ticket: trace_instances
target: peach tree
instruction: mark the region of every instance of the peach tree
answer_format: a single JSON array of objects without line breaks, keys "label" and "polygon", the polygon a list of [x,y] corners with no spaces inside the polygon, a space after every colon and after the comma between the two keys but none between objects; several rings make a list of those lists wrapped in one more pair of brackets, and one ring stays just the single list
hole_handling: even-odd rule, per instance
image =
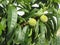
[{"label": "peach tree", "polygon": [[[60,19],[59,21],[60,17],[60,11],[59,6],[60,0],[0,0],[0,45],[56,45],[55,41],[56,37],[56,33],[58,29],[60,24],[59,25]],[[23,16],[22,14],[23,12]]]}]

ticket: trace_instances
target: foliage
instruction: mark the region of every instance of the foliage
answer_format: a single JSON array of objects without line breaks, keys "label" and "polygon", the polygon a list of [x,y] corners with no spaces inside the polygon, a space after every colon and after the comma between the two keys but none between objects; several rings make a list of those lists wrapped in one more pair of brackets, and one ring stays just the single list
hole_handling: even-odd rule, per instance
[{"label": "foliage", "polygon": [[[60,25],[60,22],[59,24],[60,20],[60,10],[58,4],[59,6],[60,0],[0,0],[0,45],[57,45],[55,44],[56,38],[56,34],[57,30]],[[24,13],[25,14],[21,16],[21,15],[16,13],[19,11],[23,11]],[[39,5],[37,6],[33,6],[34,4]],[[19,9],[20,10],[17,9],[18,7]],[[31,21],[30,19],[31,17]]]}]

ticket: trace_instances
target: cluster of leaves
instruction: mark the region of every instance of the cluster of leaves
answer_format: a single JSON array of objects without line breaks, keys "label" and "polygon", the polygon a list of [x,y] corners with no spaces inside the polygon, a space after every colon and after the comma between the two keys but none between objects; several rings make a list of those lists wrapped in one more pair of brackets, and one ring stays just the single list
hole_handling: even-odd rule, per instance
[{"label": "cluster of leaves", "polygon": [[[60,2],[59,0],[0,0],[0,5],[1,3],[0,8],[0,45],[20,45],[18,44],[22,45],[50,45],[53,38],[54,39],[55,39],[56,33],[59,26],[59,20],[60,22],[59,18],[60,20],[59,16],[60,18],[59,14],[60,15],[59,11],[60,12],[58,5]],[[29,22],[29,18],[32,18],[36,20],[36,25],[35,26],[31,26],[31,23],[30,26],[28,20]],[[19,11],[23,11],[25,14],[22,16],[16,13]],[[38,6],[39,7],[35,7],[32,5],[37,4]],[[46,16],[42,18],[44,19],[39,18],[43,15],[44,15]],[[47,19],[47,22],[44,21]],[[48,40],[50,43],[48,44]],[[16,9],[19,8],[19,10]],[[46,41],[45,42],[45,43],[42,42]],[[47,17],[46,19],[44,18]],[[33,21],[32,22],[34,25]]]}]

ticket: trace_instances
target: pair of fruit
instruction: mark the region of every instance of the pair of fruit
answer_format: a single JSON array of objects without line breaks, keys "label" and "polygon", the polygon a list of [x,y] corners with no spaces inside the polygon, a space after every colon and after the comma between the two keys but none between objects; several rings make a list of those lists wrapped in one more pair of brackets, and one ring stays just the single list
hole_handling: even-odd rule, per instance
[{"label": "pair of fruit", "polygon": [[[37,21],[35,20],[37,19],[31,18],[30,17],[28,23],[30,24],[28,25],[35,26]],[[47,22],[48,21],[48,17],[46,15],[42,15],[40,18],[41,21],[43,22]]]}]

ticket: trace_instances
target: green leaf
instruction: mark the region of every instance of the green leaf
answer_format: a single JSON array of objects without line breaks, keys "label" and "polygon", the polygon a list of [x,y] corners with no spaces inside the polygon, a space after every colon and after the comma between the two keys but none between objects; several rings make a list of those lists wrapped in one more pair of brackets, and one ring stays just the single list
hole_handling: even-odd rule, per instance
[{"label": "green leaf", "polygon": [[28,26],[25,26],[22,30],[20,26],[19,26],[16,31],[15,34],[15,43],[19,44],[20,43],[24,42],[26,33],[27,33]]},{"label": "green leaf", "polygon": [[6,39],[6,41],[10,43],[9,40],[11,40],[12,37],[14,32],[15,32],[15,28],[17,24],[16,25],[17,21],[17,15],[18,17],[17,13],[17,9],[11,4],[8,6],[8,10],[7,14],[8,12],[7,19],[7,23],[8,29],[7,27],[8,30],[6,36],[7,41]]},{"label": "green leaf", "polygon": [[23,2],[29,4],[31,0],[26,0],[28,1],[24,0],[17,0],[18,3]]},{"label": "green leaf", "polygon": [[5,8],[7,4],[7,0],[3,0],[2,3],[4,6]]},{"label": "green leaf", "polygon": [[35,38],[38,36],[39,30],[39,21],[38,19],[35,29],[35,33],[36,37]]},{"label": "green leaf", "polygon": [[6,26],[6,19],[4,18],[3,17],[1,22],[3,29],[1,30],[5,30]]},{"label": "green leaf", "polygon": [[51,33],[54,34],[54,26],[52,20],[48,21],[47,23],[49,26],[51,30]]},{"label": "green leaf", "polygon": [[57,18],[60,18],[60,9],[58,9],[57,14]]},{"label": "green leaf", "polygon": [[47,30],[45,34],[45,38],[48,40],[50,40],[51,35],[51,31],[49,30],[51,30],[48,24],[46,24],[46,26]]},{"label": "green leaf", "polygon": [[4,29],[3,28],[2,24],[0,22],[0,30]]},{"label": "green leaf", "polygon": [[21,27],[19,26],[16,31],[15,34],[15,38],[14,42],[17,44],[18,44],[24,41],[24,33],[22,31]]},{"label": "green leaf", "polygon": [[16,25],[17,21],[17,15],[18,17],[17,12],[17,10],[14,6],[10,4],[8,7],[8,19],[7,17],[8,23],[8,33],[11,32]]},{"label": "green leaf", "polygon": [[31,0],[32,3],[35,3],[37,1],[35,0]]},{"label": "green leaf", "polygon": [[36,16],[40,16],[44,14],[44,11],[41,7],[41,9],[37,11]]},{"label": "green leaf", "polygon": [[6,19],[4,18],[3,17],[0,23],[0,36],[2,33],[2,29],[3,31],[6,27]]},{"label": "green leaf", "polygon": [[13,0],[8,0],[10,4],[11,2],[12,4]]},{"label": "green leaf", "polygon": [[18,3],[24,8],[29,9],[27,10],[31,9],[31,5],[30,4],[31,0],[26,0],[28,1],[24,0],[17,0]]},{"label": "green leaf", "polygon": [[23,8],[21,9],[19,10],[21,11],[25,11],[23,12],[29,13],[29,10]]},{"label": "green leaf", "polygon": [[0,36],[2,34],[2,30],[0,30]]},{"label": "green leaf", "polygon": [[58,29],[60,26],[60,18],[58,18]]},{"label": "green leaf", "polygon": [[27,19],[31,17],[35,17],[37,15],[35,14],[38,9],[34,8],[36,9],[33,9],[33,10],[29,12],[29,14],[22,16],[26,19]]},{"label": "green leaf", "polygon": [[32,30],[31,28],[29,35],[28,34],[29,38],[32,34]]},{"label": "green leaf", "polygon": [[57,25],[56,21],[58,20],[54,20],[56,19],[52,17],[51,20],[52,18],[54,29],[54,33],[58,32],[57,31]]},{"label": "green leaf", "polygon": [[25,26],[23,29],[23,33],[26,34],[27,32],[28,26]]},{"label": "green leaf", "polygon": [[46,27],[44,23],[40,22],[40,26],[41,34],[44,34],[46,30]]},{"label": "green leaf", "polygon": [[60,9],[58,9],[57,14],[58,12],[57,17],[58,23],[57,21],[58,25],[58,29],[60,26]]},{"label": "green leaf", "polygon": [[1,23],[0,24],[0,36],[2,33],[3,27]]},{"label": "green leaf", "polygon": [[60,3],[60,0],[53,0],[55,1],[53,2]]}]

